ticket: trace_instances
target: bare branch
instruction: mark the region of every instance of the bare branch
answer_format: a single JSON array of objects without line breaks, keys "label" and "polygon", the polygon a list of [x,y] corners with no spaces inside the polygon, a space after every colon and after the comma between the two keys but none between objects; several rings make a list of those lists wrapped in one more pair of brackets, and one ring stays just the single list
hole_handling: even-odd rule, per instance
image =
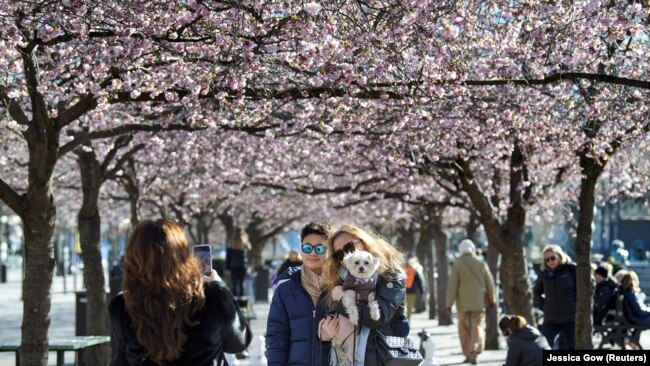
[{"label": "bare branch", "polygon": [[17,123],[21,125],[25,125],[25,126],[29,124],[29,120],[17,101],[13,98],[9,98],[9,97],[5,92],[6,87],[2,86],[0,89],[0,98],[8,111],[10,115]]},{"label": "bare branch", "polygon": [[153,132],[177,130],[191,131],[202,130],[206,128],[202,126],[194,126],[182,124],[171,124],[167,126],[160,125],[140,124],[127,124],[105,130],[95,131],[75,137],[75,139],[62,146],[59,150],[59,158],[83,144],[92,140],[109,138],[136,132]]},{"label": "bare branch", "polygon": [[20,195],[9,185],[2,179],[0,177],[0,199],[13,211],[18,215],[22,217],[24,216],[23,212],[27,203],[24,195]]}]

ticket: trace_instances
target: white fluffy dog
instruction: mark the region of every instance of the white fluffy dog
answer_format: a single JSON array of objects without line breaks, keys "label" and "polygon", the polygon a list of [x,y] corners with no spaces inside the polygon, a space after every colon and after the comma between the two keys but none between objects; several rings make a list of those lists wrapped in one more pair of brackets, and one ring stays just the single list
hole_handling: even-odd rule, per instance
[{"label": "white fluffy dog", "polygon": [[359,314],[356,305],[357,300],[368,304],[370,311],[370,315],[373,320],[378,320],[380,317],[380,312],[378,304],[375,298],[375,290],[378,273],[377,272],[380,264],[379,259],[375,257],[370,253],[366,251],[357,250],[346,255],[343,260],[348,270],[348,274],[344,281],[342,286],[343,294],[341,301],[344,308],[348,314],[350,320],[353,325],[358,325]]},{"label": "white fluffy dog", "polygon": [[357,300],[368,303],[371,318],[377,321],[380,317],[379,305],[375,299],[375,290],[378,273],[377,272],[380,264],[379,259],[375,257],[369,252],[357,250],[346,255],[343,260],[348,270],[348,274],[342,285],[334,288],[331,295],[334,301],[340,301],[349,317],[339,316],[339,331],[332,341],[333,350],[339,366],[349,366],[353,365],[354,335],[359,318],[358,310],[356,304]]}]

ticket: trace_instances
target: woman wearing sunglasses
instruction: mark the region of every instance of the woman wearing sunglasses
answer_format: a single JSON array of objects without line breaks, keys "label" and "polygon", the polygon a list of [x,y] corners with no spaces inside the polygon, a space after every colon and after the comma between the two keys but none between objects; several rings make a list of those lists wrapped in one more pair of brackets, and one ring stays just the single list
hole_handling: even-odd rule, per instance
[{"label": "woman wearing sunglasses", "polygon": [[[345,255],[356,250],[364,250],[369,252],[380,260],[379,274],[375,290],[376,298],[380,311],[380,318],[376,320],[371,319],[369,306],[359,305],[359,323],[361,327],[356,337],[354,365],[376,365],[381,364],[377,358],[376,345],[376,337],[378,330],[384,335],[390,335],[403,337],[408,335],[410,330],[409,323],[405,315],[406,296],[405,283],[405,275],[402,268],[404,264],[403,256],[400,252],[385,240],[371,233],[351,225],[344,225],[337,232],[333,234],[328,242],[328,249],[332,254],[323,267],[323,277],[328,290],[318,306],[330,310],[335,304],[331,296],[335,289],[342,284],[347,275],[347,269],[342,261]],[[320,327],[320,339],[327,342],[332,340],[339,330],[339,325],[334,326],[327,321],[337,318],[330,315],[324,318]],[[335,357],[330,357],[332,366],[337,364]]]},{"label": "woman wearing sunglasses", "polygon": [[[301,247],[303,263],[301,267],[292,267],[283,273],[276,283],[276,287],[272,300],[268,318],[266,334],[266,341],[268,365],[306,365],[315,366],[328,364],[329,349],[324,349],[325,345],[316,339],[317,320],[316,315],[316,305],[324,287],[322,276],[323,265],[327,257],[327,240],[333,230],[330,224],[312,222],[303,227],[301,234]],[[332,322],[334,328],[336,323]]]},{"label": "woman wearing sunglasses", "polygon": [[541,274],[533,289],[535,306],[543,310],[544,320],[540,329],[550,345],[553,346],[555,337],[559,334],[559,349],[574,349],[576,303],[576,266],[560,246],[552,244],[546,246],[543,250],[543,261],[541,265]]}]

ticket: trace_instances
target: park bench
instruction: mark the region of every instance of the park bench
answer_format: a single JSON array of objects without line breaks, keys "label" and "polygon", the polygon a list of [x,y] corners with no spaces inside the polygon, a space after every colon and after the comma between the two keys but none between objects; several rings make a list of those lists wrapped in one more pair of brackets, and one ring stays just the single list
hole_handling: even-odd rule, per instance
[{"label": "park bench", "polygon": [[[109,336],[72,336],[68,337],[52,338],[49,342],[49,351],[57,351],[57,357],[56,366],[64,366],[64,353],[67,351],[73,351],[76,353],[81,350],[107,343],[111,340]],[[20,365],[19,358],[20,340],[15,341],[1,342],[0,345],[0,352],[15,352],[16,358],[16,365]]]},{"label": "park bench", "polygon": [[598,349],[602,349],[604,345],[608,344],[617,345],[623,349],[629,348],[636,349],[641,349],[639,340],[643,330],[650,329],[650,326],[636,325],[631,324],[625,317],[623,307],[624,298],[622,294],[618,294],[615,303],[615,309],[609,311],[602,325],[594,325],[594,332],[602,334],[602,337]]}]

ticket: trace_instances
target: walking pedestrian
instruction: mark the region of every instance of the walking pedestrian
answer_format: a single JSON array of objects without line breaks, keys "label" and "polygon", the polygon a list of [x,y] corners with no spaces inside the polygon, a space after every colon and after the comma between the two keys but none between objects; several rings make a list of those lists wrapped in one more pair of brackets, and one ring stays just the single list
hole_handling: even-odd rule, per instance
[{"label": "walking pedestrian", "polygon": [[451,308],[456,302],[458,314],[458,328],[462,351],[465,357],[464,363],[478,364],[477,357],[484,350],[485,338],[483,332],[486,314],[485,307],[494,307],[495,291],[493,278],[486,264],[475,255],[475,244],[469,239],[463,239],[459,245],[460,256],[453,265],[447,288],[447,311],[451,315]]},{"label": "walking pedestrian", "polygon": [[[276,365],[281,366],[295,365],[324,366],[328,365],[329,347],[321,344],[316,337],[317,327],[316,306],[321,293],[324,289],[322,274],[323,265],[327,257],[327,240],[333,230],[332,226],[326,223],[310,222],[301,229],[301,247],[303,262],[301,267],[290,267],[278,280],[272,300],[268,318],[266,334],[267,358],[269,366]],[[336,320],[330,320],[331,326],[336,330]]]},{"label": "walking pedestrian", "polygon": [[113,356],[111,366],[152,365],[224,365],[224,352],[235,353],[243,351],[251,342],[252,334],[232,295],[215,270],[208,276],[203,276],[199,261],[192,255],[181,227],[167,219],[141,221],[133,230],[126,248],[123,271],[123,292],[114,297],[109,306],[111,329],[111,338],[117,341],[117,352]]},{"label": "walking pedestrian", "polygon": [[576,303],[576,265],[572,263],[569,256],[558,245],[552,244],[546,246],[543,250],[543,261],[541,265],[541,274],[533,289],[535,306],[542,310],[544,314],[544,320],[540,330],[547,339],[548,343],[553,347],[555,338],[559,333],[561,341],[558,348],[574,350]]},{"label": "walking pedestrian", "polygon": [[407,299],[406,304],[407,318],[410,319],[417,300],[424,295],[423,279],[421,275],[422,271],[422,267],[416,257],[412,257],[407,262],[405,266],[406,276],[405,282]]}]

